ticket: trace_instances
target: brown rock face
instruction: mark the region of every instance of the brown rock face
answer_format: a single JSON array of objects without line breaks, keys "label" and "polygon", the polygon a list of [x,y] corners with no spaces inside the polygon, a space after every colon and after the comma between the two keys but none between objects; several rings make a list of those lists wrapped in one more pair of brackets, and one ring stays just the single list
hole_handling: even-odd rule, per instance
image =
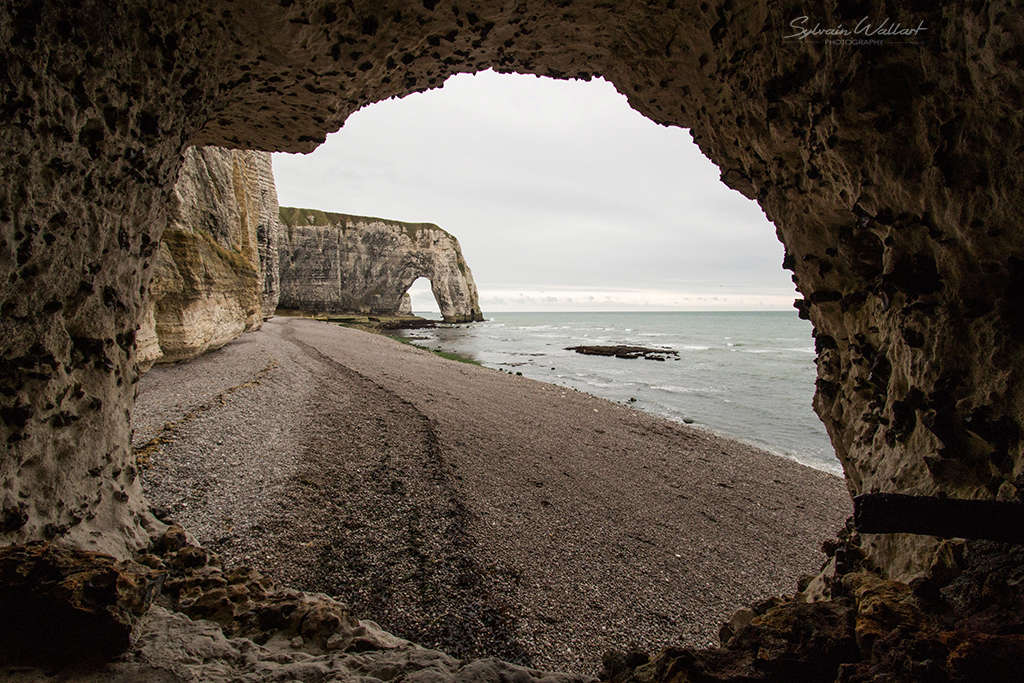
[{"label": "brown rock face", "polygon": [[273,314],[278,296],[277,261],[278,207],[270,153],[206,147],[188,149],[175,188],[172,215],[156,253],[145,316],[136,338],[139,364],[182,360],[219,347],[246,331],[258,328],[264,318]]},{"label": "brown rock face", "polygon": [[844,552],[836,553],[828,589],[829,599],[821,600],[807,592],[786,600],[770,599],[738,612],[722,630],[720,648],[701,650],[667,648],[651,659],[642,653],[608,653],[602,679],[617,683],[649,683],[655,681],[820,681],[824,683],[865,683],[873,681],[943,681],[962,683],[974,681],[1017,681],[1020,677],[1020,661],[1024,653],[1024,636],[1020,636],[1024,592],[1021,588],[1022,548],[983,541],[946,541],[933,558],[929,573],[908,584],[885,579],[865,569],[855,543],[848,537],[837,542]]},{"label": "brown rock face", "polygon": [[77,661],[110,659],[129,647],[133,622],[148,609],[153,597],[159,590],[162,577],[157,573],[130,562],[116,562],[113,558],[49,543],[36,542],[23,546],[10,546],[0,549],[0,612],[5,616],[0,622],[0,660],[5,662],[38,663],[48,666]]},{"label": "brown rock face", "polygon": [[[775,223],[817,335],[819,379],[815,403],[844,465],[851,490],[1020,498],[1024,318],[1017,300],[1024,273],[1024,237],[1017,228],[1023,183],[1016,164],[1022,144],[1024,75],[1020,66],[1021,15],[1003,1],[946,9],[921,3],[905,14],[875,1],[837,7],[826,3],[530,2],[290,2],[67,3],[38,1],[6,5],[0,14],[2,182],[0,186],[0,408],[3,412],[0,500],[5,541],[62,535],[77,543],[123,549],[141,543],[141,503],[128,448],[132,386],[136,377],[134,338],[184,148],[189,144],[309,151],[359,106],[438,85],[451,73],[489,68],[565,77],[601,74],[616,84],[636,109],[657,122],[690,127],[701,149],[722,169],[724,182],[758,201]],[[864,46],[783,40],[801,14],[824,24],[853,24],[864,14],[927,27],[915,44]],[[915,572],[926,555],[903,537],[875,541],[871,556],[893,576]]]}]

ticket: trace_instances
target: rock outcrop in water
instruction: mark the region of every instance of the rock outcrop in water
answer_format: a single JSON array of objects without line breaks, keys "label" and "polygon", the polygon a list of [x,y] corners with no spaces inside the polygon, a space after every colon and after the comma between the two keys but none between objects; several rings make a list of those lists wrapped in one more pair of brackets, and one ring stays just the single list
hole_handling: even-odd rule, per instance
[{"label": "rock outcrop in water", "polygon": [[175,187],[171,216],[155,255],[149,298],[137,338],[139,364],[182,360],[221,346],[245,331],[256,328],[275,311],[278,292],[278,207],[270,153],[208,147],[188,149]]},{"label": "rock outcrop in water", "polygon": [[411,297],[408,292],[404,294],[400,303],[397,313],[401,315],[413,315],[413,310],[411,301]]},{"label": "rock outcrop in water", "polygon": [[279,239],[280,274],[281,290],[279,304],[282,308],[334,313],[347,312],[393,314],[411,311],[411,303],[406,303],[407,291],[418,277],[427,277],[445,322],[466,322],[482,320],[476,286],[457,239],[436,225],[425,223],[412,223],[281,206],[282,228]]},{"label": "rock outcrop in water", "polygon": [[655,348],[625,345],[581,345],[565,348],[580,354],[613,357],[624,359],[634,359],[642,357],[649,360],[664,361],[670,357],[677,361],[679,355],[677,351],[666,348]]}]

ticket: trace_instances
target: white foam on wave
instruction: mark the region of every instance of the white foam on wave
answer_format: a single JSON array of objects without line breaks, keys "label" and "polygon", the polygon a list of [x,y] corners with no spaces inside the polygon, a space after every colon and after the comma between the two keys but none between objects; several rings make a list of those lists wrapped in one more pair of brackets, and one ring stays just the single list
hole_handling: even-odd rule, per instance
[{"label": "white foam on wave", "polygon": [[755,354],[778,353],[789,353],[814,354],[814,350],[804,347],[785,347],[787,348],[765,349],[738,349],[742,352]]},{"label": "white foam on wave", "polygon": [[690,394],[697,393],[722,393],[723,390],[713,387],[690,387],[675,385],[652,385],[649,389],[664,391],[670,393]]}]

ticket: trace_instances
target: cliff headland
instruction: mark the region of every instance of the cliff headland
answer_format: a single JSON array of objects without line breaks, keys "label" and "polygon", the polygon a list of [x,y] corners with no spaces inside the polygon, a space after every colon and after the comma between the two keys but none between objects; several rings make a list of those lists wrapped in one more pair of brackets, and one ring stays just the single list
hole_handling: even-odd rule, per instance
[{"label": "cliff headland", "polygon": [[457,239],[436,225],[428,223],[408,223],[385,219],[286,207],[281,207],[282,230],[280,236],[281,307],[319,312],[342,313],[346,312],[395,314],[407,306],[406,293],[417,278],[427,276],[445,322],[468,322],[482,320],[476,286]]}]

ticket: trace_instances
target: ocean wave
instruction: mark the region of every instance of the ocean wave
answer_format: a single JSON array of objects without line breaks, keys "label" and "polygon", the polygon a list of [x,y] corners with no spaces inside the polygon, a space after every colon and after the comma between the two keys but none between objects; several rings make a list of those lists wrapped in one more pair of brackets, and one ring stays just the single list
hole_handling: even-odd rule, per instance
[{"label": "ocean wave", "polygon": [[799,348],[787,348],[765,349],[742,349],[739,351],[746,353],[758,354],[775,353],[792,353],[813,354],[815,353],[813,349],[809,349],[805,347]]},{"label": "ocean wave", "polygon": [[723,390],[713,387],[688,387],[676,385],[652,385],[649,389],[664,391],[670,393],[692,394],[693,393],[722,393]]}]

